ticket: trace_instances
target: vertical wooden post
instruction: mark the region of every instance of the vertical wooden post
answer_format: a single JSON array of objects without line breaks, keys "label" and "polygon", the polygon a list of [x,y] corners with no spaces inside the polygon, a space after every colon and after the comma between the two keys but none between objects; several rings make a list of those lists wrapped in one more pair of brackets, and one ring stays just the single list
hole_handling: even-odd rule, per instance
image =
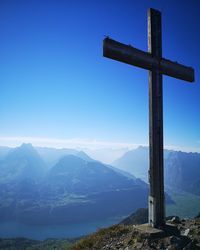
[{"label": "vertical wooden post", "polygon": [[[163,162],[163,116],[162,83],[162,74],[161,74],[158,66],[149,71],[149,136],[150,154],[149,152],[150,159],[149,180],[150,184],[149,207],[149,224],[154,227],[163,227],[165,224],[165,218],[164,195],[164,185]],[[161,19],[161,13],[158,11],[153,9],[149,9],[148,14],[148,50],[151,55],[159,60],[162,58],[162,42]]]},{"label": "vertical wooden post", "polygon": [[194,82],[194,69],[172,61],[162,58],[162,41],[161,18],[161,14],[158,10],[150,9],[148,11],[148,53],[135,48],[129,45],[126,45],[108,38],[104,38],[103,49],[103,55],[112,59],[149,70],[149,152],[150,159],[149,180],[150,184],[149,205],[149,222],[150,226],[160,228],[165,227],[165,209],[164,186],[163,153],[163,105],[162,74],[168,75],[180,79],[191,82]]}]

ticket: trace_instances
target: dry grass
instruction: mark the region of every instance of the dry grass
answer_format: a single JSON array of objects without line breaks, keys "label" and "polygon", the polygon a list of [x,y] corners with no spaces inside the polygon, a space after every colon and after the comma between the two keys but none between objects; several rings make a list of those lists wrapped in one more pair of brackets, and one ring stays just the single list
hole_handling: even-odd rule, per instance
[{"label": "dry grass", "polygon": [[100,247],[105,243],[113,239],[111,238],[119,237],[124,234],[126,234],[131,231],[129,226],[121,225],[114,225],[113,227],[98,230],[97,232],[86,237],[77,242],[74,246],[72,246],[71,250],[82,250],[101,249]]}]

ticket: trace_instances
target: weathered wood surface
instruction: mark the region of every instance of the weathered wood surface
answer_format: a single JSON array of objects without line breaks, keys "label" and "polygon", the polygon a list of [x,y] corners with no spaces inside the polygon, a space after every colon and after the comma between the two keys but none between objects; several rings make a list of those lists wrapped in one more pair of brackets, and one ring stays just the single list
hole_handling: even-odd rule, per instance
[{"label": "weathered wood surface", "polygon": [[171,61],[164,58],[159,58],[153,57],[150,53],[140,50],[129,45],[126,45],[109,38],[105,38],[103,42],[103,56],[108,58],[129,64],[135,66],[149,70],[153,70],[155,68],[159,68],[161,74],[164,74],[172,77],[190,82],[194,82],[194,69],[190,67],[185,66],[176,62]]},{"label": "weathered wood surface", "polygon": [[149,157],[150,161],[149,176],[150,187],[149,202],[149,224],[153,227],[163,227],[165,224],[165,209],[164,186],[163,145],[163,100],[162,77],[163,74],[190,82],[194,82],[194,69],[175,62],[173,62],[162,57],[162,41],[161,18],[161,14],[158,10],[150,9],[148,11],[148,53],[128,45],[123,44],[107,37],[103,42],[103,55],[106,57],[135,66],[149,70],[149,138],[150,152]]},{"label": "weathered wood surface", "polygon": [[[149,158],[150,166],[149,171],[150,181],[149,212],[149,223],[151,226],[160,227],[165,225],[164,186],[163,161],[163,104],[162,75],[160,71],[158,66],[149,71]],[[148,12],[148,51],[151,55],[151,56],[160,60],[162,57],[162,41],[161,18],[161,12],[151,9]]]}]

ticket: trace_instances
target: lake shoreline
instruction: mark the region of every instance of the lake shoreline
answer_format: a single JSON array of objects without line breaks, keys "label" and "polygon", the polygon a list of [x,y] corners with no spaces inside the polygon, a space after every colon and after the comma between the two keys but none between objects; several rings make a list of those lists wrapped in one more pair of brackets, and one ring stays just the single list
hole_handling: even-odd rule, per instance
[{"label": "lake shoreline", "polygon": [[91,222],[79,223],[60,225],[30,225],[11,221],[9,222],[0,222],[0,239],[4,239],[25,238],[31,240],[38,240],[40,241],[50,239],[71,239],[83,237],[96,231],[101,228],[108,227],[112,225],[120,222],[124,217],[110,218],[100,221],[95,221]]}]

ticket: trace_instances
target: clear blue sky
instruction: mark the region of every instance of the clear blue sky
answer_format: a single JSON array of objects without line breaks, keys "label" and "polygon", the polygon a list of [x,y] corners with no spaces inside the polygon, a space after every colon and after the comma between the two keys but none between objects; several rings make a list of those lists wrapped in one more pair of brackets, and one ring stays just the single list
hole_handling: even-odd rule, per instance
[{"label": "clear blue sky", "polygon": [[147,11],[149,7],[156,8],[162,12],[163,29],[163,56],[195,68],[196,78],[195,85],[179,80],[164,76],[164,127],[165,145],[172,145],[178,148],[190,148],[200,151],[200,82],[199,78],[200,68],[200,36],[199,19],[200,1],[196,0],[163,1],[159,0],[83,0],[45,0],[16,1],[0,0],[0,107],[0,138],[25,137],[71,139],[75,138],[111,142],[120,142],[134,144],[148,144],[148,75],[147,71],[102,57],[102,41],[105,34],[114,39],[147,51]]}]

